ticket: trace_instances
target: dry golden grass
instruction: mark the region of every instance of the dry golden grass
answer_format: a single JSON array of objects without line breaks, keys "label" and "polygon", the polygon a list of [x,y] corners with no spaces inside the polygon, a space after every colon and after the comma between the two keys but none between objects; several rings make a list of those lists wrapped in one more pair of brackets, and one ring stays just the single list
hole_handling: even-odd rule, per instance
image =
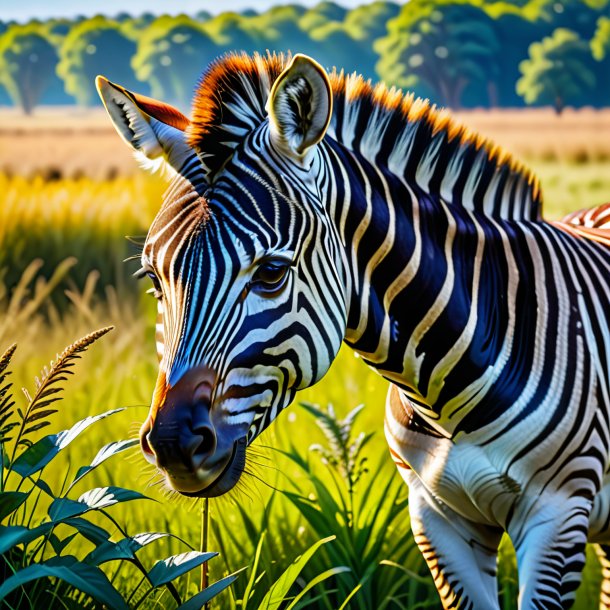
[{"label": "dry golden grass", "polygon": [[550,108],[542,109],[514,110],[472,111],[453,113],[458,120],[491,139],[518,157],[526,160],[565,161],[584,163],[591,161],[610,161],[610,109],[596,110],[590,108],[579,110],[567,109],[561,116],[557,116]]},{"label": "dry golden grass", "polygon": [[[456,114],[457,120],[488,137],[524,161],[541,178],[547,218],[557,218],[574,209],[589,207],[610,201],[610,110],[566,110],[560,118],[550,109],[465,111]],[[0,110],[0,174],[29,177],[38,175],[43,180],[32,185],[32,193],[41,192],[42,182],[64,178],[90,178],[96,181],[116,178],[114,202],[124,192],[133,197],[131,184],[121,182],[122,179],[143,176],[129,149],[116,134],[103,109],[88,110],[65,108],[40,108],[31,118],[11,109]],[[5,208],[13,202],[10,188],[1,182]],[[31,206],[35,216],[41,213],[41,206]],[[142,184],[135,184],[136,190],[142,188]],[[18,188],[20,198],[24,191]],[[116,215],[116,204],[112,214]]]},{"label": "dry golden grass", "polygon": [[130,176],[140,171],[128,147],[119,139],[103,109],[89,110],[63,108],[40,109],[30,118],[13,109],[0,110],[0,173],[15,174],[29,176],[40,173],[44,178],[75,177],[87,176],[96,179],[113,178],[117,176]]},{"label": "dry golden grass", "polygon": [[[128,149],[116,135],[103,109],[41,108],[30,118],[13,109],[1,109],[0,114],[0,170],[10,174],[76,177],[84,175],[98,179],[124,175],[130,176],[139,171]],[[456,118],[535,167],[537,162],[564,161],[580,164],[610,161],[610,109],[599,110],[587,109],[576,111],[567,109],[560,118],[550,109],[465,111],[454,114]]]}]

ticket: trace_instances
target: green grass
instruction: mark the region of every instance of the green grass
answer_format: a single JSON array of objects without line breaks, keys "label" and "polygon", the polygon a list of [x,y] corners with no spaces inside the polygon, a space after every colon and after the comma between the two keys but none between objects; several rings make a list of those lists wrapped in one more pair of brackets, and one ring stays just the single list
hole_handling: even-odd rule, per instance
[{"label": "green grass", "polygon": [[[94,441],[85,435],[70,447],[71,472],[92,459],[101,443],[134,436],[146,414],[157,371],[154,347],[154,302],[130,276],[136,264],[120,262],[134,252],[123,236],[144,234],[165,189],[160,180],[144,177],[97,183],[86,179],[34,183],[0,176],[0,191],[6,194],[0,213],[0,352],[14,341],[20,345],[13,364],[15,387],[29,387],[50,356],[94,328],[112,324],[117,328],[79,362],[58,413],[53,416],[54,427],[61,429],[86,416],[122,406],[127,408],[112,421],[100,421]],[[313,510],[324,511],[321,487],[339,493],[332,472],[309,447],[326,441],[312,414],[294,404],[255,442],[252,454],[255,465],[231,497],[212,500],[210,549],[221,551],[221,556],[209,562],[211,582],[244,566],[248,569],[216,607],[234,609],[245,594],[258,548],[260,556],[254,600],[261,600],[264,593],[301,551],[345,526],[338,515],[315,526],[283,491],[288,491],[310,501]],[[405,487],[394,470],[383,437],[383,417],[387,383],[344,347],[329,373],[318,385],[301,393],[298,400],[324,405],[334,403],[340,418],[361,402],[366,405],[353,430],[375,433],[363,451],[370,467],[355,487],[354,498],[368,515],[390,488],[397,494],[372,527],[376,537],[383,536],[383,543],[371,556],[379,583],[405,576],[392,562],[400,564],[410,574],[387,608],[437,608],[438,600],[426,568],[410,536]],[[168,530],[198,548],[200,537],[200,504],[168,497],[137,450],[91,473],[88,486],[113,484],[141,491],[159,501],[154,505],[136,502],[115,507],[114,514],[130,533],[149,530]],[[610,200],[609,163],[582,165],[546,161],[533,163],[543,182],[546,217],[557,218],[571,210]],[[517,589],[512,547],[504,542],[501,551],[500,588],[505,610],[516,608]],[[334,540],[322,547],[303,568],[304,583],[348,557]],[[599,567],[592,554],[579,593],[576,609],[596,607]],[[329,593],[318,607],[327,608],[329,602],[356,585],[341,573],[314,589]],[[367,608],[365,587],[350,600],[348,608]],[[48,471],[49,483],[61,484],[66,464]],[[194,575],[180,583],[181,592],[195,593],[198,583]],[[165,556],[185,550],[170,540],[162,551]],[[153,561],[155,551],[143,548],[143,560]],[[53,277],[54,270],[67,259],[57,276]],[[42,261],[28,267],[35,258]]]}]

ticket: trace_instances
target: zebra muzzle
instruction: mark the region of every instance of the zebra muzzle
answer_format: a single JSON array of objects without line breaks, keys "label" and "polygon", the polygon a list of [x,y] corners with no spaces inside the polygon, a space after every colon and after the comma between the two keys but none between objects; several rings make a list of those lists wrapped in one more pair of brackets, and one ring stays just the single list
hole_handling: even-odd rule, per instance
[{"label": "zebra muzzle", "polygon": [[156,391],[150,414],[140,431],[141,447],[146,458],[163,472],[172,488],[187,495],[219,495],[232,487],[239,477],[236,470],[243,459],[236,459],[245,451],[237,449],[242,445],[225,430],[221,435],[213,420],[214,415],[212,405],[215,375],[204,366],[189,370],[174,386],[169,386],[163,392]]}]

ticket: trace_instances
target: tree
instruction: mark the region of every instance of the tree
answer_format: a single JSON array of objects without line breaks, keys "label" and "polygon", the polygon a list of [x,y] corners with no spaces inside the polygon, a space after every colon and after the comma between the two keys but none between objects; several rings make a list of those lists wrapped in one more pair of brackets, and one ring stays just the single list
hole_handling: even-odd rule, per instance
[{"label": "tree", "polygon": [[318,43],[317,47],[316,56],[321,63],[329,68],[343,69],[348,73],[355,72],[366,72],[366,67],[370,66],[372,50],[350,35],[342,23],[331,21],[312,32],[312,38]]},{"label": "tree", "polygon": [[345,18],[344,24],[347,31],[352,37],[368,44],[372,47],[373,41],[386,35],[387,31],[387,24],[389,20],[394,18],[400,13],[400,5],[393,2],[387,2],[378,0],[372,3],[360,6],[348,12]]},{"label": "tree", "polygon": [[223,52],[238,51],[244,51],[247,53],[264,50],[259,37],[252,23],[252,18],[243,16],[239,14],[231,12],[224,12],[203,24],[203,29],[219,46]]},{"label": "tree", "polygon": [[593,37],[590,42],[592,55],[594,59],[600,62],[610,58],[610,18],[606,17],[600,17],[597,22],[596,30]]},{"label": "tree", "polygon": [[374,42],[387,34],[387,25],[389,20],[394,18],[400,13],[400,6],[392,2],[377,1],[370,4],[360,6],[348,12],[345,18],[343,25],[345,32],[350,38],[359,42],[361,51],[358,56],[352,58],[352,62],[357,62],[357,69],[366,79],[379,80],[375,68],[380,56],[374,50]]},{"label": "tree", "polygon": [[610,17],[600,17],[597,22],[594,35],[590,41],[590,45],[592,56],[596,60],[593,68],[596,76],[597,86],[597,90],[595,98],[597,105],[604,107],[610,105],[610,79],[607,77],[610,73]]},{"label": "tree", "polygon": [[118,24],[101,16],[82,21],[73,27],[65,38],[60,48],[60,61],[57,68],[58,74],[63,78],[66,91],[75,97],[79,105],[88,106],[99,102],[94,83],[96,75],[102,73],[112,80],[120,83],[128,88],[134,88],[138,84],[130,65],[130,61],[136,51],[136,43],[123,34]]},{"label": "tree", "polygon": [[219,54],[220,48],[195,20],[185,16],[174,18],[162,18],[156,22],[141,36],[136,53],[132,61],[132,66],[138,79],[147,82],[151,88],[151,95],[179,106],[188,107],[191,98],[194,85],[207,64]]},{"label": "tree", "polygon": [[303,7],[295,5],[284,5],[274,7],[256,17],[251,18],[250,24],[257,32],[258,37],[261,41],[261,51],[267,49],[271,51],[282,52],[304,53],[316,57],[318,50],[317,46],[306,32],[299,26],[299,20],[305,11]]},{"label": "tree", "polygon": [[461,105],[462,96],[466,88],[474,84],[488,84],[496,81],[498,73],[497,57],[501,53],[493,21],[482,9],[474,5],[458,4],[439,4],[435,6],[422,1],[418,2],[413,1],[404,6],[399,16],[388,23],[388,36],[378,41],[375,47],[380,55],[377,70],[381,77],[389,83],[414,90],[418,93],[433,97],[438,102],[455,108]]},{"label": "tree", "polygon": [[49,40],[42,35],[40,25],[36,24],[30,24],[25,26],[13,25],[0,37],[0,81],[7,91],[14,104],[20,106],[26,114],[30,114],[47,88],[52,83],[58,59],[55,49]]},{"label": "tree", "polygon": [[324,1],[319,3],[311,9],[304,13],[300,20],[299,26],[305,31],[310,33],[316,28],[324,25],[330,21],[342,22],[348,10],[331,1]]},{"label": "tree", "polygon": [[595,74],[592,69],[592,60],[588,44],[579,37],[577,33],[564,28],[557,28],[552,35],[532,44],[529,50],[529,59],[522,61],[519,66],[522,76],[517,83],[517,91],[524,99],[527,104],[552,104],[557,114],[561,114],[567,102],[577,103],[583,100],[586,94],[593,90],[596,84]]}]

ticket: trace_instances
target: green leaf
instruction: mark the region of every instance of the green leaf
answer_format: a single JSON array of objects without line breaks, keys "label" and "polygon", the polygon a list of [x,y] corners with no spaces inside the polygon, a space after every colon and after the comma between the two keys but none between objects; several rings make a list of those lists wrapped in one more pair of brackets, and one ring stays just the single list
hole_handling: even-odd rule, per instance
[{"label": "green leaf", "polygon": [[29,494],[25,492],[9,491],[0,493],[0,522],[22,505],[27,498]]},{"label": "green leaf", "polygon": [[100,545],[107,541],[110,537],[110,533],[101,527],[92,523],[86,519],[78,517],[63,520],[63,524],[76,528],[81,535],[95,545]]},{"label": "green leaf", "polygon": [[215,552],[207,553],[195,551],[182,553],[156,562],[149,573],[149,580],[153,588],[159,587],[172,581],[176,578],[197,567],[219,554]]},{"label": "green leaf", "polygon": [[305,565],[320,547],[330,541],[335,539],[335,535],[323,539],[314,544],[291,564],[271,587],[263,599],[258,610],[278,610],[296,579]]},{"label": "green leaf", "polygon": [[247,609],[247,604],[251,596],[254,585],[256,581],[259,561],[261,556],[262,548],[266,535],[266,531],[262,531],[260,535],[255,553],[254,562],[251,570],[250,577],[246,586],[245,591],[243,596],[242,607]]},{"label": "green leaf", "polygon": [[113,587],[106,576],[99,568],[79,562],[74,556],[65,556],[63,557],[54,557],[46,562],[30,565],[11,576],[0,586],[0,599],[4,598],[17,588],[40,578],[53,577],[60,579],[89,595],[96,600],[114,610],[128,610],[128,607],[122,597]]},{"label": "green leaf", "polygon": [[92,489],[82,494],[78,500],[72,500],[68,498],[58,498],[53,501],[49,507],[48,512],[50,518],[55,522],[80,515],[90,510],[98,510],[103,509],[115,504],[138,499],[151,499],[139,492],[119,487],[109,486],[111,487],[101,487]]},{"label": "green leaf", "polygon": [[136,552],[145,546],[157,540],[171,535],[167,533],[150,532],[137,534],[131,537],[127,537],[115,543],[108,539],[88,554],[84,559],[86,563],[94,565],[99,565],[106,562],[116,560],[130,560],[134,558]]},{"label": "green leaf", "polygon": [[18,473],[24,478],[30,476],[43,468],[63,449],[79,436],[84,430],[97,421],[124,410],[124,408],[118,408],[94,416],[90,416],[79,421],[70,428],[59,433],[46,436],[41,439],[24,451],[19,456],[13,463],[11,469]]},{"label": "green leaf", "polygon": [[81,467],[77,472],[75,477],[70,486],[70,488],[73,486],[87,474],[109,458],[138,444],[138,439],[130,439],[110,443],[101,448],[96,456],[93,460],[90,465]]},{"label": "green leaf", "polygon": [[39,537],[47,534],[49,530],[53,527],[52,523],[48,522],[31,529],[23,526],[8,526],[0,527],[0,555],[4,554],[13,547],[19,544],[26,544]]},{"label": "green leaf", "polygon": [[199,610],[208,602],[233,583],[236,579],[238,574],[246,568],[243,568],[227,576],[204,589],[179,606],[176,610]]},{"label": "green leaf", "polygon": [[78,536],[79,532],[75,532],[60,540],[56,535],[52,533],[49,537],[50,542],[53,549],[56,555],[60,555],[72,540],[77,536]]},{"label": "green leaf", "polygon": [[344,566],[340,566],[325,571],[314,578],[303,588],[286,609],[287,610],[293,610],[301,599],[315,586],[333,576],[346,572],[351,572],[350,568]]}]

